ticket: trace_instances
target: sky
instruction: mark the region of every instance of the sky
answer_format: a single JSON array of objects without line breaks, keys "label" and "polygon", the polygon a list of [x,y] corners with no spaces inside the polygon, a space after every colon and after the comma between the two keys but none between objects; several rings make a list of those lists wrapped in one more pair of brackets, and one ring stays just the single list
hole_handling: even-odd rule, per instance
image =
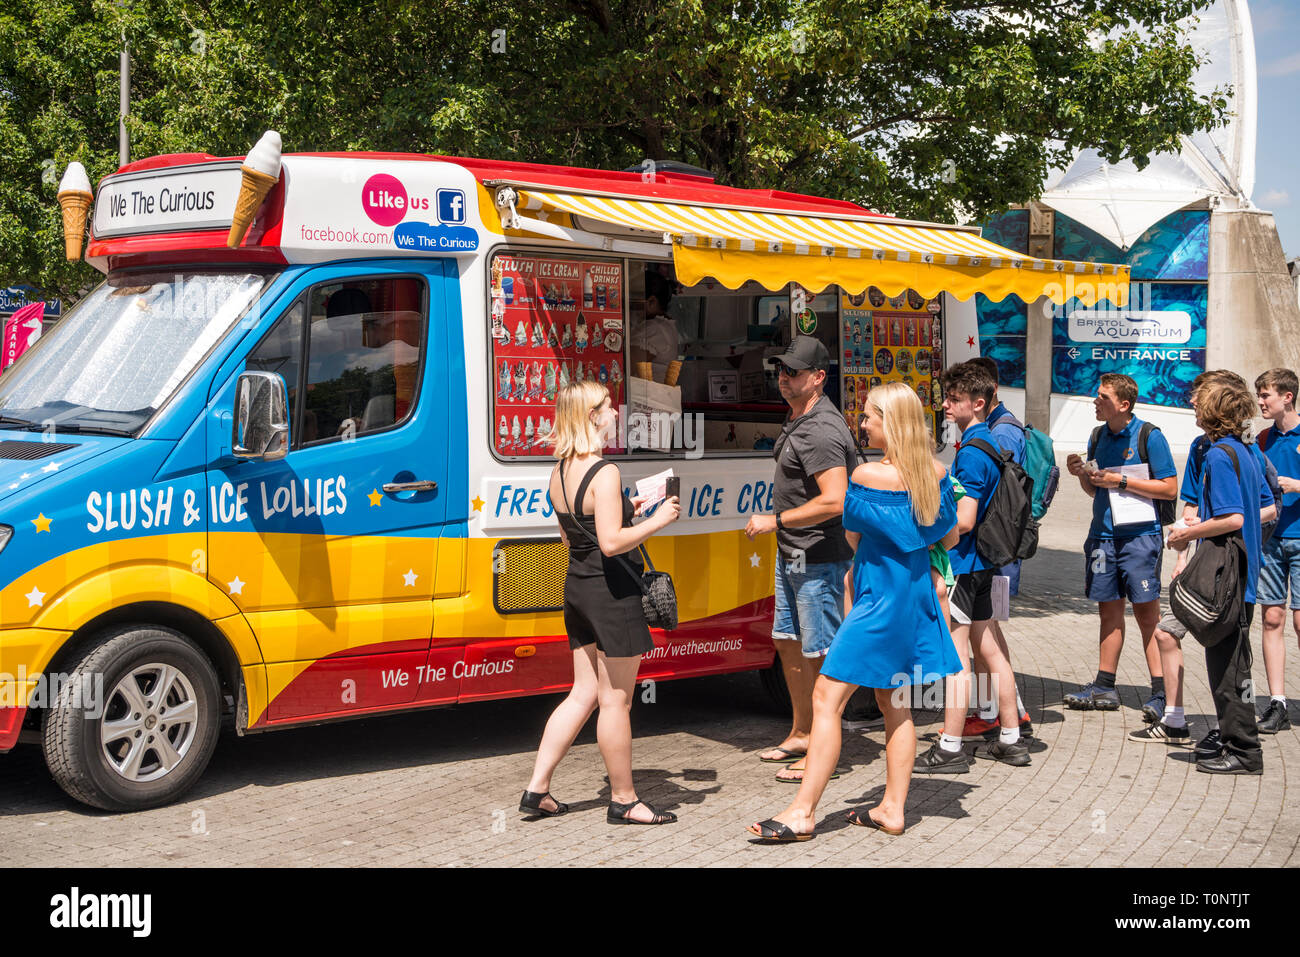
[{"label": "sky", "polygon": [[1258,118],[1256,183],[1252,198],[1256,206],[1274,213],[1284,252],[1288,259],[1300,258],[1300,116],[1296,115],[1300,108],[1300,0],[1252,0],[1249,5],[1252,19],[1258,69]]}]

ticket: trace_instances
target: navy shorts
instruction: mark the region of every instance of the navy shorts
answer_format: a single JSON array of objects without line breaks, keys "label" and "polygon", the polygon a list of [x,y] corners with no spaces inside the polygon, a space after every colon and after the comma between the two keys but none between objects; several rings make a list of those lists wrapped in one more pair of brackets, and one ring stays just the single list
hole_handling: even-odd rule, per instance
[{"label": "navy shorts", "polygon": [[1143,603],[1158,599],[1161,592],[1161,564],[1163,552],[1163,536],[1155,533],[1117,540],[1090,538],[1085,543],[1086,594],[1089,599],[1099,602],[1127,599],[1134,604]]}]

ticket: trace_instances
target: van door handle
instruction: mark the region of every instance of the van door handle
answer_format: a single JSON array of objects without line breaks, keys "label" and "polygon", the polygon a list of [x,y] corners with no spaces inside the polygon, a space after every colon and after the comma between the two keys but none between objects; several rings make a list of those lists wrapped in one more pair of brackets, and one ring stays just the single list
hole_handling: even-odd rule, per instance
[{"label": "van door handle", "polygon": [[436,490],[437,486],[437,482],[428,480],[415,480],[417,481],[404,482],[386,483],[382,485],[384,492],[391,493],[409,491],[429,491]]}]

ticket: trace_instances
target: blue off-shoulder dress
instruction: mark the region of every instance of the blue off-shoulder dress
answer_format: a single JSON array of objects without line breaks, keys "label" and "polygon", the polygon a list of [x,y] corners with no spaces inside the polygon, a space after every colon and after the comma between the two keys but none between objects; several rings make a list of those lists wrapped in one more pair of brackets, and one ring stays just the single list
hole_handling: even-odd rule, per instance
[{"label": "blue off-shoulder dress", "polygon": [[934,681],[962,669],[930,577],[929,546],[941,540],[956,525],[956,504],[950,481],[940,481],[941,508],[933,525],[918,527],[907,492],[869,488],[850,481],[843,511],[843,528],[861,535],[853,566],[854,605],[838,631],[820,673],[842,681],[869,688],[891,688]]}]

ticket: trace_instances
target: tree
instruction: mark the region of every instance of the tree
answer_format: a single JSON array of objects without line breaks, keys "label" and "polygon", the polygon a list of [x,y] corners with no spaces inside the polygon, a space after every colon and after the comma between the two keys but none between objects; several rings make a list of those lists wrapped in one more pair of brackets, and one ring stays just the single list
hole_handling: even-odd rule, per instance
[{"label": "tree", "polygon": [[1225,91],[1198,98],[1189,83],[1196,60],[1178,23],[1210,0],[753,0],[744,4],[717,0],[462,0],[456,3],[302,0],[263,4],[239,0],[136,0],[118,5],[100,0],[0,0],[0,268],[66,294],[94,278],[85,265],[63,263],[55,187],[66,162],[79,158],[95,179],[116,169],[117,56],[124,31],[133,59],[132,156],[195,151],[242,156],[268,127],[281,131],[287,152],[362,149],[423,152],[621,168],[649,159],[674,158],[708,168],[725,184],[831,195],[915,219],[979,218],[1035,197],[1049,168],[1083,145],[1095,147],[1111,162],[1176,148],[1179,136],[1223,122]]}]

